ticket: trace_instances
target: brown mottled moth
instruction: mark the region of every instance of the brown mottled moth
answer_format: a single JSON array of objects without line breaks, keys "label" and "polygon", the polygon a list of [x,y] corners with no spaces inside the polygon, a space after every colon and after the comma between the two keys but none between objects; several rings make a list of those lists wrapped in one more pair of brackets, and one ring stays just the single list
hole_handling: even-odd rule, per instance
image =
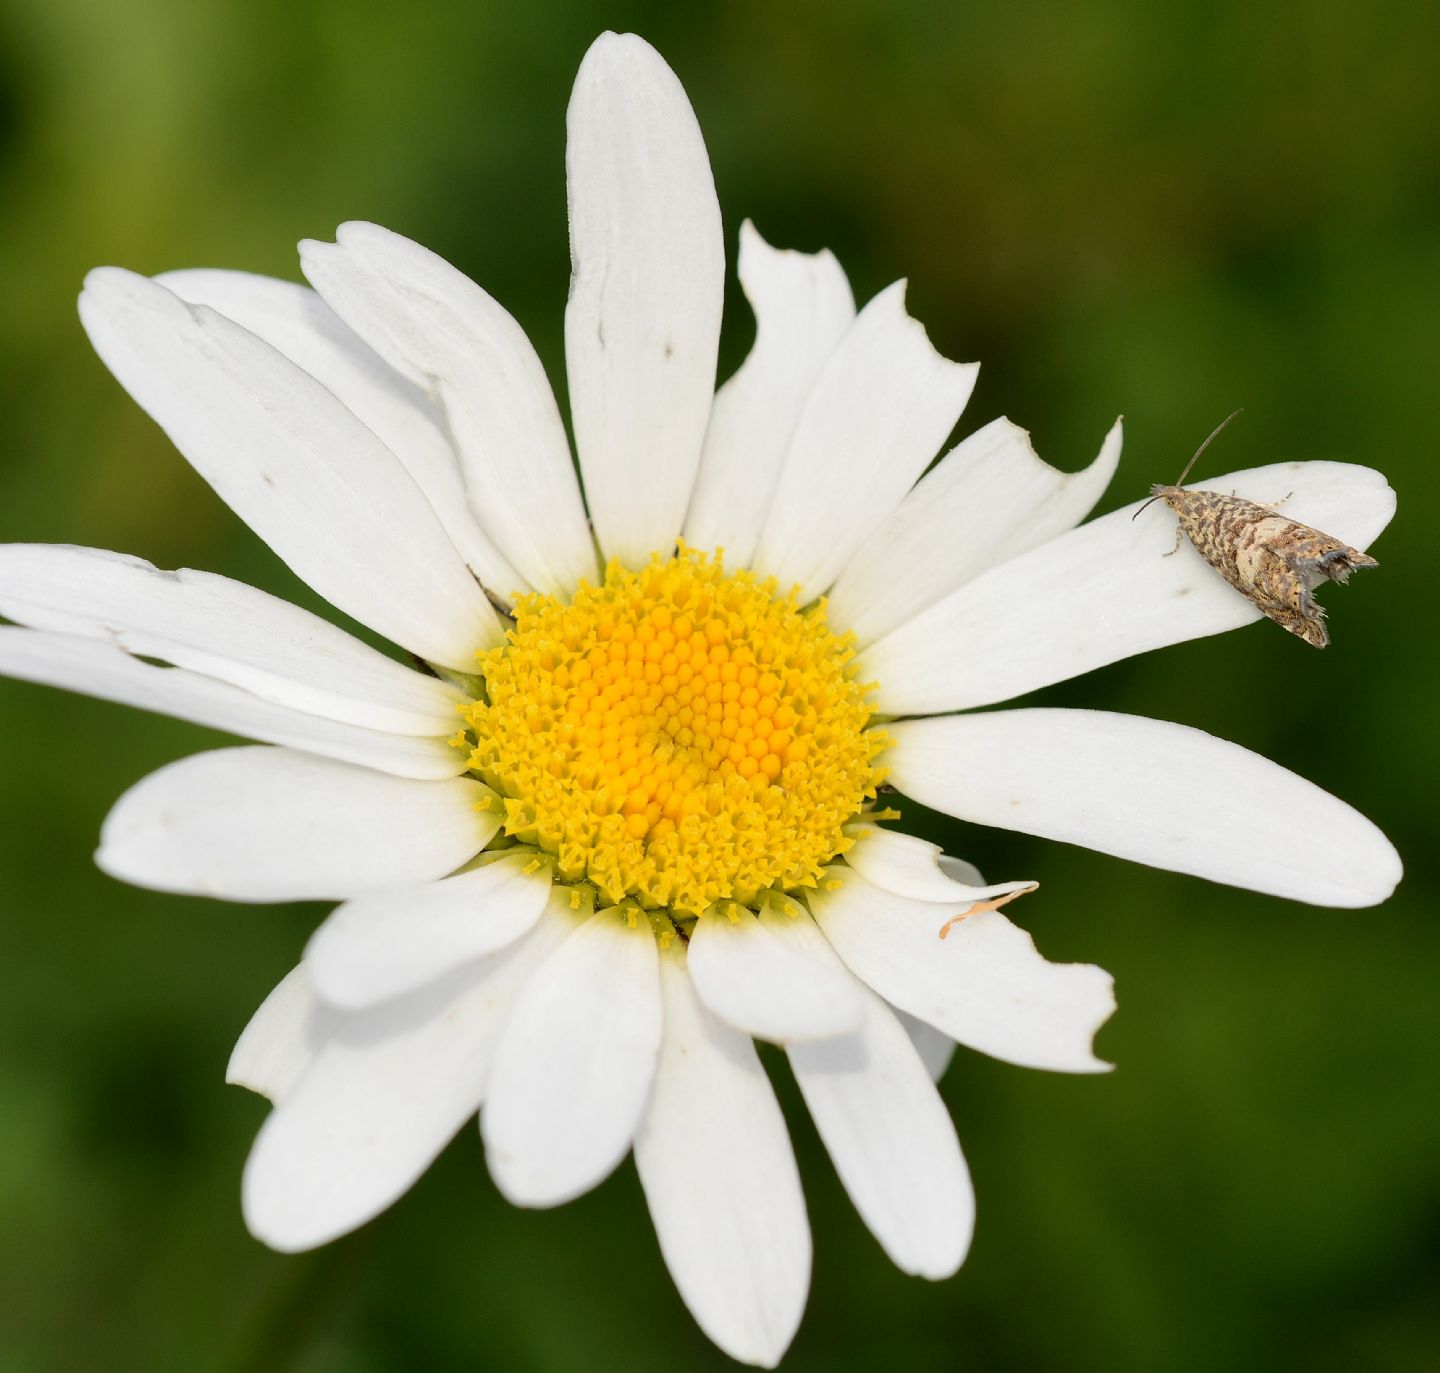
[{"label": "brown mottled moth", "polygon": [[1378,566],[1375,559],[1318,530],[1274,513],[1284,500],[1267,505],[1211,491],[1184,490],[1183,483],[1201,454],[1240,411],[1236,411],[1218,426],[1195,453],[1174,485],[1156,485],[1140,511],[1162,498],[1178,515],[1175,552],[1182,532],[1207,562],[1269,618],[1316,648],[1325,648],[1329,641],[1323,608],[1312,598],[1312,590],[1328,578],[1343,584],[1354,569]]}]

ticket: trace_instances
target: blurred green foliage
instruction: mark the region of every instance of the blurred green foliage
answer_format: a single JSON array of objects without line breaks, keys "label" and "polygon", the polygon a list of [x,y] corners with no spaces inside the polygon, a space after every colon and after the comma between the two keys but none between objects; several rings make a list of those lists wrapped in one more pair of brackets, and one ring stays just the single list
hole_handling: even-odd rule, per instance
[{"label": "blurred green foliage", "polygon": [[[685,82],[707,133],[730,237],[748,214],[776,244],[836,249],[861,297],[908,273],[911,305],[945,353],[986,363],[965,427],[1008,413],[1063,467],[1086,462],[1117,410],[1127,414],[1127,456],[1103,510],[1171,477],[1216,419],[1245,404],[1213,470],[1298,458],[1356,459],[1389,472],[1402,512],[1378,546],[1381,568],[1327,594],[1336,644],[1319,655],[1267,624],[1120,664],[1043,697],[1183,720],[1261,750],[1349,799],[1389,831],[1410,865],[1398,897],[1372,912],[1317,911],[929,816],[928,833],[998,876],[1036,876],[1045,887],[1021,915],[1051,958],[1096,960],[1117,974],[1121,1011],[1099,1044],[1120,1069],[1105,1080],[1027,1074],[962,1052],[944,1084],[976,1177],[981,1212],[975,1250],[958,1278],[932,1286],[893,1271],[849,1207],[795,1096],[783,1083],[817,1235],[814,1293],[788,1369],[1425,1370],[1440,1356],[1437,1029],[1435,654],[1427,557],[1435,545],[1440,278],[1440,10],[1428,2],[1302,4],[870,0],[495,5],[365,0],[4,0],[0,5],[0,539],[80,542],[218,570],[315,604],[179,459],[88,350],[72,302],[88,267],[229,266],[295,277],[294,242],[355,216],[378,220],[437,248],[493,291],[527,326],[558,383],[567,270],[562,162],[566,92],[584,48],[601,27],[631,27],[656,42]],[[320,909],[230,907],[131,890],[99,875],[88,856],[110,801],[156,765],[217,741],[191,727],[0,680],[0,1367],[10,1373],[82,1370],[295,1370],[299,1373],[723,1367],[669,1287],[630,1164],[594,1195],[551,1214],[514,1211],[497,1198],[468,1129],[408,1198],[364,1232],[310,1257],[269,1254],[242,1229],[237,1179],[264,1103],[220,1082],[230,1044],[263,994],[293,962]],[[743,356],[751,325],[742,307],[727,322],[726,367]]]}]

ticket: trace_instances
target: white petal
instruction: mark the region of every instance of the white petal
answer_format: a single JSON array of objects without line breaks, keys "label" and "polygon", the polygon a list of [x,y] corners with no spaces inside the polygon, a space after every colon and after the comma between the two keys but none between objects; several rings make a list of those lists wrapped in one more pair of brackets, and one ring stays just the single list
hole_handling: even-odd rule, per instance
[{"label": "white petal", "polygon": [[534,974],[520,994],[497,1048],[481,1124],[490,1171],[502,1193],[516,1205],[552,1206],[579,1196],[609,1175],[628,1152],[649,1093],[661,1040],[662,1020],[656,941],[648,919],[641,916],[633,929],[622,911],[602,910],[576,929]]},{"label": "white petal", "polygon": [[277,351],[207,306],[190,306],[163,286],[118,268],[92,270],[80,299],[81,320],[103,362],[218,494],[303,579],[337,608],[430,661],[470,671],[475,649],[500,640],[500,621],[458,555],[420,489],[389,450],[332,393]]},{"label": "white petal", "polygon": [[[933,1026],[893,1006],[891,1007],[911,1038],[933,1080],[938,1083],[950,1064],[956,1048],[956,1041]],[[943,874],[963,886],[978,887],[984,884],[983,876],[973,864],[950,855],[942,854],[936,860]]]},{"label": "white petal", "polygon": [[249,1021],[236,1044],[226,1069],[226,1083],[243,1086],[278,1103],[291,1092],[312,1062],[324,1042],[342,1021],[343,1015],[317,1000],[303,966],[298,966],[277,984]]},{"label": "white petal", "polygon": [[941,854],[936,861],[943,874],[962,885],[971,886],[983,886],[983,877],[976,866],[967,861],[947,854]]},{"label": "white petal", "polygon": [[[1004,701],[1138,653],[1227,630],[1261,619],[1261,612],[1208,565],[1185,539],[1173,557],[1175,515],[1160,501],[1136,521],[1137,502],[1060,537],[973,580],[875,643],[857,661],[861,680],[878,680],[877,709],[889,714],[931,714]],[[1356,465],[1315,462],[1277,465],[1218,478],[1213,487],[1265,504],[1295,493],[1282,512],[1364,549],[1383,529],[1395,511],[1395,497],[1381,474]]]},{"label": "white petal", "polygon": [[452,777],[466,769],[464,755],[441,738],[408,737],[327,719],[260,699],[244,690],[182,668],[157,667],[134,658],[109,643],[23,628],[0,627],[0,675],[48,685],[168,715],[196,724],[361,765],[401,776],[429,779]]},{"label": "white petal", "polygon": [[[559,411],[541,363],[520,325],[487,293],[444,259],[406,238],[370,223],[350,222],[340,227],[335,245],[309,241],[301,243],[302,270],[331,307],[393,367],[425,390],[442,410],[453,434],[473,507],[488,534],[530,584],[553,594],[568,594],[581,577],[596,575],[593,549]],[[496,588],[507,598],[519,587]]]},{"label": "white petal", "polygon": [[932,1081],[938,1083],[950,1064],[957,1046],[956,1041],[933,1026],[895,1007],[891,1007],[892,1012],[908,1034]]},{"label": "white petal", "polygon": [[967,1046],[1015,1064],[1069,1072],[1099,1072],[1110,1068],[1090,1051],[1094,1034],[1114,1010],[1112,978],[1095,965],[1049,963],[1038,954],[1029,935],[994,910],[970,916],[939,936],[949,917],[964,912],[966,902],[929,903],[895,895],[870,884],[854,872],[845,872],[839,888],[810,894],[810,905],[822,932],[853,971],[887,1001],[932,1024]]},{"label": "white petal", "polygon": [[325,718],[401,734],[448,735],[456,729],[456,709],[468,698],[454,686],[404,667],[315,615],[225,576],[184,569],[169,573],[130,556],[71,546],[0,544],[0,613],[26,626],[109,642],[131,654],[161,659],[242,688],[266,700]]},{"label": "white petal", "polygon": [[456,454],[445,430],[445,418],[429,396],[390,367],[331,310],[316,292],[300,284],[238,271],[198,269],[163,273],[154,279],[188,302],[208,305],[265,341],[323,384],[393,452],[421,488],[455,546],[481,583],[502,597],[512,588],[529,588],[481,527],[469,505]]},{"label": "white petal", "polygon": [[[974,1198],[967,1167],[950,1117],[918,1052],[892,1010],[867,990],[863,1022],[854,1033],[820,1043],[795,1044],[789,1048],[790,1061],[803,1097],[851,1200],[892,1261],[905,1272],[936,1280],[957,1271],[968,1250],[974,1226]],[[809,916],[789,921],[779,936],[808,957],[843,967]]]},{"label": "white petal", "polygon": [[664,1259],[685,1304],[707,1336],[735,1360],[766,1367],[777,1364],[798,1328],[809,1286],[812,1245],[798,1173],[783,1116],[750,1040],[710,1014],[694,993],[681,955],[673,950],[660,958],[665,1018],[664,1038],[650,1105],[634,1144],[637,1166]]},{"label": "white petal", "polygon": [[411,780],[276,747],[239,747],[198,754],[160,768],[124,793],[105,819],[96,863],[112,876],[144,887],[251,902],[334,898],[441,877],[469,859],[485,845],[499,826],[500,806],[476,810],[489,791],[474,779]]},{"label": "white petal", "polygon": [[1402,875],[1398,854],[1375,826],[1346,804],[1272,761],[1199,730],[1168,722],[1098,711],[1030,709],[906,722],[887,727],[896,745],[886,756],[894,786],[914,799],[959,818],[1068,842],[1146,864],[1323,906],[1364,907],[1386,899]]},{"label": "white petal", "polygon": [[712,1012],[742,1032],[777,1043],[825,1038],[848,1033],[858,1028],[863,1010],[860,993],[849,974],[807,956],[778,938],[772,926],[786,923],[791,917],[767,912],[763,917],[742,913],[736,922],[715,914],[700,917],[691,933],[687,965],[697,993]]},{"label": "white petal", "polygon": [[529,854],[499,859],[479,868],[423,886],[391,887],[338,906],[313,935],[305,951],[305,965],[318,995],[335,1006],[356,1010],[413,990],[483,955],[495,952],[529,931],[544,910],[552,885],[548,870],[526,871],[536,860]]},{"label": "white petal", "polygon": [[685,524],[685,539],[693,548],[724,549],[728,566],[746,567],[754,552],[794,428],[819,371],[853,321],[856,311],[844,272],[828,250],[813,254],[770,248],[748,220],[741,224],[738,275],[756,318],[756,343],[740,368],[717,392],[706,433],[699,472]]},{"label": "white petal", "polygon": [[942,852],[938,846],[906,833],[886,830],[873,825],[860,825],[846,831],[856,839],[855,846],[844,854],[845,861],[871,883],[892,892],[920,900],[940,902],[979,902],[1016,892],[1034,890],[1039,884],[1029,881],[1015,881],[993,885],[970,884],[955,879],[940,867]]},{"label": "white petal", "polygon": [[890,516],[864,543],[840,574],[829,596],[828,616],[832,624],[852,631],[863,647],[991,567],[1050,540],[1080,523],[1104,493],[1119,462],[1123,429],[1117,419],[1092,465],[1074,474],[1055,469],[1035,455],[1027,432],[1001,417],[969,436],[922,478]]},{"label": "white petal", "polygon": [[754,557],[756,570],[776,577],[784,589],[798,583],[801,604],[827,590],[865,539],[891,514],[932,459],[956,423],[974,387],[978,366],[951,363],[933,349],[922,326],[904,310],[904,282],[897,282],[869,302],[824,365],[800,416]]},{"label": "white petal", "polygon": [[274,1249],[289,1252],[312,1248],[356,1228],[389,1206],[413,1183],[481,1102],[494,1042],[518,987],[570,926],[567,917],[554,912],[516,944],[409,997],[349,1017],[329,1036],[308,1070],[262,1126],[247,1163],[243,1183],[244,1214],[251,1232]]},{"label": "white petal", "polygon": [[724,279],[724,248],[720,212],[705,146],[692,108],[677,78],[652,47],[634,35],[605,34],[592,45],[579,69],[568,112],[567,170],[572,276],[565,321],[567,369],[575,437],[593,523],[603,552],[633,567],[672,549],[684,523],[713,398]]}]

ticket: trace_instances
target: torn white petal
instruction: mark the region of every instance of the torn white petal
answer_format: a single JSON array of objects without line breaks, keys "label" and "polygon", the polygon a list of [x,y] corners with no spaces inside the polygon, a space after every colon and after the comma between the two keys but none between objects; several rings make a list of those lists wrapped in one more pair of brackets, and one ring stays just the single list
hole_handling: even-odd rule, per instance
[{"label": "torn white petal", "polygon": [[685,524],[685,542],[701,550],[723,549],[728,567],[747,567],[754,552],[795,426],[819,371],[853,321],[854,301],[843,270],[828,250],[813,254],[771,248],[748,220],[741,225],[738,276],[756,319],[756,342],[740,368],[717,392],[707,428],[700,468]]},{"label": "torn white petal", "polygon": [[[1174,554],[1176,522],[1172,511],[1159,501],[1137,519],[1138,501],[989,570],[891,631],[863,651],[856,662],[857,680],[878,682],[876,709],[891,715],[929,715],[1002,702],[1142,652],[1229,630],[1264,617],[1184,540]],[[1293,493],[1284,513],[1364,550],[1394,514],[1395,496],[1380,473],[1348,464],[1311,462],[1276,465],[1218,478],[1211,486],[1264,504]]]},{"label": "torn white petal", "polygon": [[1095,965],[1052,964],[1039,955],[1029,935],[992,910],[959,920],[942,940],[939,930],[966,908],[960,903],[931,903],[903,897],[874,886],[853,871],[845,871],[839,887],[810,894],[810,905],[822,932],[853,971],[884,999],[941,1029],[960,1042],[1008,1062],[1066,1072],[1102,1072],[1111,1067],[1094,1056],[1091,1045],[1095,1033],[1115,1009],[1111,977]]},{"label": "torn white petal", "polygon": [[891,286],[868,303],[825,362],[799,418],[753,559],[756,571],[776,577],[783,591],[798,586],[798,603],[806,603],[829,588],[856,550],[893,511],[935,455],[957,421],[973,389],[979,368],[950,362],[933,349],[922,326],[905,311],[903,282]]},{"label": "torn white petal", "polygon": [[829,594],[829,621],[852,631],[861,648],[988,569],[1049,540],[1079,524],[1103,494],[1118,464],[1123,436],[1118,419],[1091,465],[1077,473],[1060,472],[1036,456],[1027,432],[1001,417],[967,437],[926,474],[848,562]]}]

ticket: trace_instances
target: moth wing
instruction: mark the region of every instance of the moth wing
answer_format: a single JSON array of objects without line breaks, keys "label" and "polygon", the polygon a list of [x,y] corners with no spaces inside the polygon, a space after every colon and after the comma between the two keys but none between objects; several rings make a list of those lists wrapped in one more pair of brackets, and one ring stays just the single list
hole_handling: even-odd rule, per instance
[{"label": "moth wing", "polygon": [[1287,606],[1258,606],[1268,618],[1314,647],[1322,649],[1329,645],[1329,634],[1323,607],[1307,598],[1307,603],[1300,611]]},{"label": "moth wing", "polygon": [[1377,560],[1317,531],[1307,531],[1316,536],[1303,551],[1297,548],[1293,561],[1297,570],[1311,590],[1327,579],[1344,584],[1353,570],[1378,566]]}]

